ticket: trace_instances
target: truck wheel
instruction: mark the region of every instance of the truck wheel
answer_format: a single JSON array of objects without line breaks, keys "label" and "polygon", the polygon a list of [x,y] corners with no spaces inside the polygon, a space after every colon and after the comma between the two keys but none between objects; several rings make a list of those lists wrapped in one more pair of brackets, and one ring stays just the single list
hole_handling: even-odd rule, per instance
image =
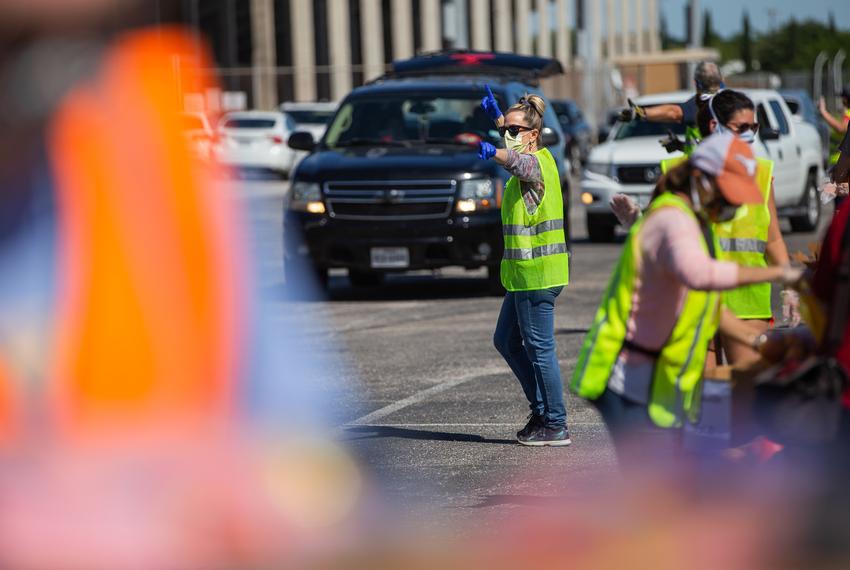
[{"label": "truck wheel", "polygon": [[614,241],[615,235],[615,226],[613,223],[591,216],[587,216],[587,229],[590,242],[599,243],[609,243]]},{"label": "truck wheel", "polygon": [[500,271],[500,265],[491,265],[487,267],[487,273],[488,291],[491,296],[505,296],[506,291],[501,282]]},{"label": "truck wheel", "polygon": [[381,273],[365,271],[349,270],[349,280],[352,286],[356,288],[375,288],[380,286],[384,280],[384,275]]},{"label": "truck wheel", "polygon": [[821,203],[818,195],[816,177],[815,173],[810,173],[807,178],[805,192],[800,204],[803,209],[803,214],[796,216],[791,216],[789,219],[792,230],[796,232],[810,232],[816,229],[820,220],[821,214]]}]

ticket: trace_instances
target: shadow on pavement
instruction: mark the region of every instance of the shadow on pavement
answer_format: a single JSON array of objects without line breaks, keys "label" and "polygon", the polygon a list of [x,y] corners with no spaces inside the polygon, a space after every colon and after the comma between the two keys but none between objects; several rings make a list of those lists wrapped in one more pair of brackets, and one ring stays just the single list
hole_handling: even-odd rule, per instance
[{"label": "shadow on pavement", "polygon": [[584,328],[559,328],[555,330],[555,335],[580,335],[588,333],[590,329]]},{"label": "shadow on pavement", "polygon": [[486,443],[493,444],[517,445],[517,441],[510,439],[490,439],[479,435],[422,430],[383,426],[355,426],[344,428],[345,434],[359,434],[354,437],[343,437],[341,441],[354,441],[366,439],[385,438],[393,438],[437,441]]},{"label": "shadow on pavement", "polygon": [[346,276],[331,276],[327,289],[323,291],[316,289],[291,291],[281,283],[264,288],[263,294],[276,300],[307,302],[330,301],[398,301],[502,297],[490,294],[487,279],[476,277],[436,277],[429,275],[388,275],[384,283],[376,287],[362,288],[353,287]]}]

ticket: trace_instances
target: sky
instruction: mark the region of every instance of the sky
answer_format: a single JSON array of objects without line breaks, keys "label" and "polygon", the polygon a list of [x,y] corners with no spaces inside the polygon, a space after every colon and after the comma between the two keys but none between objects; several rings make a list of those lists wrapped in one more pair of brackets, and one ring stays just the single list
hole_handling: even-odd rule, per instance
[{"label": "sky", "polygon": [[[850,30],[850,0],[699,0],[699,6],[702,11],[706,10],[711,11],[714,29],[719,35],[726,37],[739,31],[741,26],[742,12],[746,9],[749,13],[752,28],[760,32],[768,31],[770,25],[769,10],[773,10],[773,20],[776,26],[780,26],[793,16],[799,20],[814,19],[826,23],[830,9],[834,14],[837,27],[843,30]],[[658,0],[659,10],[666,18],[668,30],[672,36],[684,38],[685,32],[684,20],[686,0]]]}]

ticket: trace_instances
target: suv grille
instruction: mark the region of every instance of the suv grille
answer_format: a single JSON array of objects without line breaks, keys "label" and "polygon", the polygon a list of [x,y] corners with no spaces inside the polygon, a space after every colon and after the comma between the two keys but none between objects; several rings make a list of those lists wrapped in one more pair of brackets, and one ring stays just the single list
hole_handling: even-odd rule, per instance
[{"label": "suv grille", "polygon": [[337,181],[325,183],[324,192],[330,216],[337,219],[364,220],[402,220],[437,219],[446,217],[450,212],[454,203],[456,182],[452,180],[432,181],[406,180],[408,181]]},{"label": "suv grille", "polygon": [[645,164],[641,165],[631,165],[618,167],[617,172],[617,178],[621,184],[655,184],[661,173],[660,165],[656,164]]}]

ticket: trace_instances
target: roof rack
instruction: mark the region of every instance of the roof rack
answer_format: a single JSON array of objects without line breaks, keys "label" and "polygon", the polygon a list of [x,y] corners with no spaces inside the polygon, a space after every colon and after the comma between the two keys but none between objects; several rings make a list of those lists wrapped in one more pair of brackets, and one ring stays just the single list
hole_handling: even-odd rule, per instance
[{"label": "roof rack", "polygon": [[564,73],[562,65],[557,59],[522,55],[512,53],[465,50],[445,50],[422,54],[406,60],[397,60],[393,62],[391,71],[378,79],[383,79],[454,74],[459,75],[482,75],[512,77],[536,85],[540,79]]}]

